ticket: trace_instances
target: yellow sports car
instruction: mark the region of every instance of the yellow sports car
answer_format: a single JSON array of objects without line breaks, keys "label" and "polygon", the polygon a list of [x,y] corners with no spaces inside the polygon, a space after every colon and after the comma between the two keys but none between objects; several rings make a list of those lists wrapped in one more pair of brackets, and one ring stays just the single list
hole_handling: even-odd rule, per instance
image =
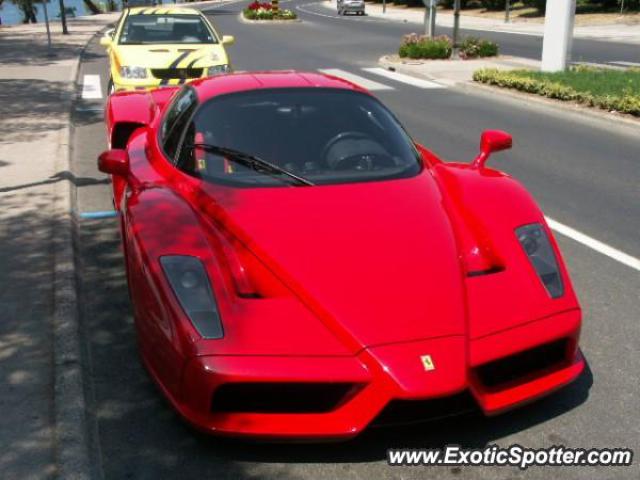
[{"label": "yellow sports car", "polygon": [[223,45],[231,45],[235,39],[231,36],[220,36],[202,13],[193,9],[176,7],[168,8],[140,7],[125,10],[115,28],[109,31],[101,38],[100,43],[107,48],[110,60],[109,93],[126,90],[139,90],[164,86],[181,84],[197,78],[227,73],[231,70],[230,61]]}]

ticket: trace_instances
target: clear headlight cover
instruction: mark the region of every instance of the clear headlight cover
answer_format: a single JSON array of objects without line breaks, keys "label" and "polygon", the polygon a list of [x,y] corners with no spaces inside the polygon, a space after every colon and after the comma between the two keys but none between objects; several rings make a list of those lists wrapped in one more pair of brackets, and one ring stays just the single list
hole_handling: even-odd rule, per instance
[{"label": "clear headlight cover", "polygon": [[134,79],[143,79],[147,78],[147,70],[145,67],[137,66],[122,66],[120,69],[120,74],[123,78]]},{"label": "clear headlight cover", "polygon": [[193,256],[164,256],[160,258],[162,268],[181,306],[193,325],[203,338],[210,339],[218,339],[223,337],[223,329],[219,313],[206,271],[201,261]]},{"label": "clear headlight cover", "polygon": [[564,293],[564,288],[556,257],[546,232],[541,224],[536,223],[519,227],[515,232],[520,243],[549,294],[553,298],[560,298]]},{"label": "clear headlight cover", "polygon": [[220,65],[214,66],[207,68],[207,76],[212,76],[224,74],[229,73],[231,72],[231,68],[229,64],[224,64]]}]

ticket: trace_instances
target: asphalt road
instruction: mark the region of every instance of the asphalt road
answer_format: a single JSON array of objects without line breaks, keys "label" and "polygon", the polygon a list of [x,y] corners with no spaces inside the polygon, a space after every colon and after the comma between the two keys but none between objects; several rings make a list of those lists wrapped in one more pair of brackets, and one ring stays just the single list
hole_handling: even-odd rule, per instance
[{"label": "asphalt road", "polygon": [[[359,39],[362,33],[373,34],[379,39],[384,41],[387,49],[385,53],[389,53],[389,45],[396,47],[402,34],[421,31],[421,25],[391,21],[373,17],[338,16],[334,10],[326,8],[320,0],[311,2],[300,0],[292,3],[297,12],[303,14],[305,19],[321,22],[323,18],[333,18],[335,22],[351,22],[342,26],[343,33],[337,40],[345,40],[345,32],[348,31],[351,40]],[[572,60],[578,62],[606,63],[612,61],[640,62],[640,49],[638,45],[601,41],[582,38],[575,38],[572,53]],[[541,56],[542,44],[542,37],[528,34],[519,34],[496,32],[481,32],[464,28],[464,20],[461,20],[461,36],[481,36],[495,41],[499,44],[501,53],[539,60]],[[378,52],[376,43],[361,41],[358,53],[375,56]],[[452,36],[452,28],[438,25],[436,33]]]},{"label": "asphalt road", "polygon": [[[640,335],[638,318],[639,272],[565,237],[557,236],[585,311],[582,346],[591,369],[571,386],[533,405],[492,419],[469,417],[412,427],[368,431],[349,443],[313,445],[274,445],[235,442],[196,435],[179,420],[158,393],[139,363],[120,250],[116,218],[91,219],[80,216],[111,209],[108,185],[95,166],[96,155],[106,147],[101,108],[103,100],[79,100],[74,116],[73,165],[77,186],[79,276],[87,387],[91,408],[94,463],[107,479],[229,478],[340,479],[414,478],[639,479],[639,461],[629,468],[540,468],[524,471],[508,468],[388,467],[385,450],[397,447],[434,448],[453,443],[475,448],[491,444],[542,447],[560,444],[575,447],[629,447],[640,453],[640,388],[638,384]],[[235,35],[238,43],[229,49],[237,69],[337,69],[392,88],[375,92],[398,116],[413,136],[446,159],[471,160],[476,152],[479,135],[483,129],[502,128],[514,134],[514,149],[490,159],[491,164],[510,173],[526,183],[548,216],[636,257],[640,256],[640,136],[611,122],[595,121],[494,96],[478,95],[450,88],[421,89],[368,73],[361,69],[376,66],[376,58],[396,47],[399,36],[411,27],[363,20],[368,18],[336,19],[300,12],[303,23],[275,26],[249,25],[238,22],[239,4],[230,4],[209,11],[212,19],[222,33]],[[84,56],[80,75],[100,75],[104,93],[107,65],[102,48],[94,40]],[[607,61],[607,49],[615,48],[615,59],[620,61],[627,48],[603,42],[576,41],[576,48]],[[521,49],[534,55],[536,38],[511,35],[503,48]]]}]

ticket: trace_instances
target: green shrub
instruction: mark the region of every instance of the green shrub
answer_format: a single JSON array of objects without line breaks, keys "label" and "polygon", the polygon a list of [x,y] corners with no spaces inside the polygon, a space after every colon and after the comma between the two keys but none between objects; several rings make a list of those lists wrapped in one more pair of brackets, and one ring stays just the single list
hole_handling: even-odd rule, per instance
[{"label": "green shrub", "polygon": [[546,0],[522,0],[522,1],[525,6],[532,7],[536,8],[536,9],[540,14],[544,14],[546,10]]},{"label": "green shrub", "polygon": [[506,1],[504,0],[481,0],[481,4],[484,9],[491,11],[499,11],[504,10],[506,5]]},{"label": "green shrub", "polygon": [[[567,77],[552,76],[555,74],[544,74],[524,70],[510,71],[500,71],[496,69],[481,69],[473,73],[474,81],[539,95],[555,99],[574,102],[611,111],[615,111],[640,117],[640,93],[631,87],[613,88],[607,93],[593,93],[587,90],[578,90],[567,84],[568,80],[551,80],[557,78],[561,79]],[[576,73],[581,77],[580,73],[587,75],[594,73],[593,69],[576,69],[571,71]],[[636,72],[630,71],[624,75],[640,75],[640,71]],[[579,86],[579,80],[575,74],[574,83]],[[602,72],[606,75],[618,75],[618,73]],[[611,79],[610,84],[615,84],[615,79]],[[600,81],[608,82],[604,78]]]},{"label": "green shrub", "polygon": [[262,8],[256,9],[247,8],[243,10],[243,14],[244,18],[251,20],[292,20],[297,18],[296,13],[291,10],[285,9],[281,9],[277,11]]},{"label": "green shrub", "polygon": [[[454,5],[454,0],[440,0],[439,5],[446,9],[453,9]],[[461,0],[461,9],[463,9],[467,8],[468,0]]]},{"label": "green shrub", "polygon": [[281,19],[295,19],[297,18],[297,14],[291,10],[287,9],[283,9],[285,10],[280,10],[279,13],[278,18]]},{"label": "green shrub", "polygon": [[489,40],[472,37],[467,37],[461,43],[459,52],[461,58],[467,59],[497,56],[499,51],[497,43]]},{"label": "green shrub", "polygon": [[403,41],[399,49],[399,55],[401,58],[422,59],[447,59],[451,56],[452,50],[452,43],[448,36],[440,36],[432,39],[426,36],[419,36],[415,34],[411,34],[403,37]]}]

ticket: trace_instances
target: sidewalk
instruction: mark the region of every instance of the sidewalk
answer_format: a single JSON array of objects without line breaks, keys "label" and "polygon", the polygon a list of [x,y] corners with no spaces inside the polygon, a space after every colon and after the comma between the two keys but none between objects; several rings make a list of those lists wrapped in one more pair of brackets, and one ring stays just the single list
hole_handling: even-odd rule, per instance
[{"label": "sidewalk", "polygon": [[453,86],[471,82],[474,71],[484,68],[497,68],[501,70],[524,69],[539,70],[540,65],[539,61],[519,57],[503,56],[469,60],[421,60],[403,59],[395,55],[386,55],[380,58],[379,64],[385,68],[390,68],[400,73],[435,81],[444,85]]},{"label": "sidewalk", "polygon": [[[543,36],[544,23],[528,22],[515,22],[506,24],[502,19],[477,17],[461,14],[460,19],[461,28],[469,30],[501,32],[537,36]],[[625,43],[640,44],[640,25],[610,24],[612,25],[603,25],[577,26],[574,29],[574,37],[587,38]],[[374,18],[384,18],[394,21],[412,23],[420,26],[424,24],[424,8],[409,8],[392,5],[387,6],[386,13],[382,13],[382,5],[378,3],[367,3],[366,8],[367,15]],[[437,26],[453,27],[453,14],[438,11],[436,18]],[[325,0],[323,5],[334,10],[336,9],[336,0]]]},{"label": "sidewalk", "polygon": [[[62,36],[59,24],[52,24],[53,57],[48,57],[44,24],[5,27],[0,32],[0,237],[0,374],[3,386],[0,402],[2,413],[0,420],[0,477],[10,479],[41,479],[54,477],[58,472],[58,448],[55,425],[59,411],[54,401],[57,370],[54,360],[61,351],[56,352],[55,313],[64,307],[54,288],[63,279],[56,267],[72,247],[54,243],[60,229],[68,225],[65,221],[69,203],[68,141],[70,104],[73,93],[79,55],[83,47],[93,35],[117,18],[117,13],[69,20],[70,35]],[[77,362],[79,358],[67,358],[71,362]]]},{"label": "sidewalk", "polygon": [[4,26],[0,31],[0,375],[2,386],[0,397],[0,479],[88,478],[91,474],[85,420],[85,409],[75,287],[75,270],[73,257],[71,208],[75,177],[69,169],[69,153],[70,113],[76,90],[76,79],[81,51],[91,38],[116,20],[121,13],[110,13],[68,20],[70,35],[62,35],[59,22],[51,23],[54,56],[48,56],[45,24]]}]

